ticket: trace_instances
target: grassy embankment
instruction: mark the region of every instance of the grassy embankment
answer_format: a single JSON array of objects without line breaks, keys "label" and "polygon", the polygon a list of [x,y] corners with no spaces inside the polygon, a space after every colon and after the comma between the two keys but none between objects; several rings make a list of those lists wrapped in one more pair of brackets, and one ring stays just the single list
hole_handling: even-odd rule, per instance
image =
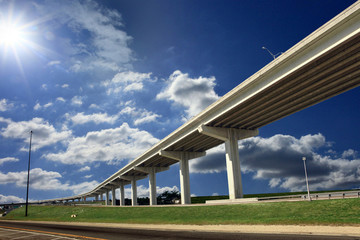
[{"label": "grassy embankment", "polygon": [[[299,195],[307,195],[307,192],[285,192],[281,193],[274,193],[254,194],[246,194],[245,193],[244,198],[256,198],[269,197],[280,196]],[[221,195],[219,196],[205,196],[191,197],[191,200],[192,204],[203,203],[205,203],[207,199],[208,200],[218,200],[227,199],[230,197],[227,195]],[[353,191],[355,190],[331,190],[330,192],[342,192]],[[312,191],[311,194],[322,193],[329,192],[329,189],[328,191]]]},{"label": "grassy embankment", "polygon": [[[307,202],[308,201],[292,202],[264,203],[243,204],[235,205],[207,206],[175,207],[169,206],[156,208],[144,207],[102,207],[80,206],[30,206],[28,218],[24,217],[24,207],[13,211],[3,219],[14,220],[62,221],[71,222],[103,222],[153,224],[261,224],[301,224],[344,225],[360,225],[360,199],[340,199],[338,200],[326,200]],[[78,218],[70,218],[71,214],[76,214]]]}]

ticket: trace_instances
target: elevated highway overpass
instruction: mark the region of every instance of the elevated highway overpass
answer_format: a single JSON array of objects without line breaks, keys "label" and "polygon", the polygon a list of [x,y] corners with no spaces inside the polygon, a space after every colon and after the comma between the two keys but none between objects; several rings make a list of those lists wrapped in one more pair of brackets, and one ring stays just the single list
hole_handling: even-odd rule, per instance
[{"label": "elevated highway overpass", "polygon": [[189,160],[206,155],[206,151],[221,144],[225,143],[229,195],[231,199],[243,198],[239,155],[238,150],[238,140],[256,136],[259,128],[332,97],[359,86],[360,80],[360,2],[358,1],[352,5],[243,82],[148,150],[108,178],[91,191],[80,195],[43,201],[62,201],[92,197],[97,199],[105,193],[108,204],[109,202],[109,191],[115,198],[115,189],[120,188],[120,204],[124,206],[124,185],[131,184],[133,205],[136,205],[137,192],[136,187],[136,181],[140,179],[149,178],[150,200],[151,205],[156,205],[156,172],[168,170],[170,166],[179,162],[180,170],[181,204],[190,204]]}]

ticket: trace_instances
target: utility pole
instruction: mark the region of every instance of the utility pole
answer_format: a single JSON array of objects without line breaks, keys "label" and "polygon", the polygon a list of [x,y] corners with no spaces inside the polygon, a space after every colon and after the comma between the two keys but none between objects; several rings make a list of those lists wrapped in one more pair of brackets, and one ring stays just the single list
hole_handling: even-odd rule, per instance
[{"label": "utility pole", "polygon": [[27,189],[26,200],[26,204],[25,217],[27,217],[28,213],[27,215],[28,209],[28,201],[29,185],[29,181],[30,169],[30,165],[31,149],[32,137],[33,131],[30,131],[30,139],[29,154],[28,169],[27,184]]}]

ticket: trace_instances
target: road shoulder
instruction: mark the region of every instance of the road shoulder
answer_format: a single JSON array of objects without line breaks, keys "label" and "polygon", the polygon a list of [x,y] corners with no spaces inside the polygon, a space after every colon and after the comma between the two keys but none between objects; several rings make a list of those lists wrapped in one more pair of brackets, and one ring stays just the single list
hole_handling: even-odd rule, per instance
[{"label": "road shoulder", "polygon": [[[315,235],[328,236],[351,236],[360,237],[360,226],[335,226],[313,225],[192,225],[152,224],[136,224],[114,223],[99,223],[77,222],[58,222],[36,221],[36,223],[62,225],[104,227],[118,228],[135,229],[157,230],[172,231],[188,231],[211,232],[243,233],[279,234]],[[25,223],[31,221],[0,220],[0,222],[13,222]]]}]

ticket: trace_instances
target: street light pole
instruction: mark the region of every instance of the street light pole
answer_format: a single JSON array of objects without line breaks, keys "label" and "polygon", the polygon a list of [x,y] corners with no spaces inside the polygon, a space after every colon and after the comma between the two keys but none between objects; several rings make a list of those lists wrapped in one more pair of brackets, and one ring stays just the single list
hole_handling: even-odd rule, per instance
[{"label": "street light pole", "polygon": [[27,189],[26,200],[26,204],[25,217],[27,217],[28,207],[28,201],[29,185],[29,179],[30,169],[30,165],[31,149],[32,137],[33,131],[30,131],[30,139],[29,154],[28,169],[27,184]]},{"label": "street light pole", "polygon": [[305,164],[306,160],[306,157],[303,157],[302,159],[304,163],[305,176],[306,180],[307,189],[308,195],[308,200],[311,201],[309,189],[308,180],[307,174],[306,163]]}]

